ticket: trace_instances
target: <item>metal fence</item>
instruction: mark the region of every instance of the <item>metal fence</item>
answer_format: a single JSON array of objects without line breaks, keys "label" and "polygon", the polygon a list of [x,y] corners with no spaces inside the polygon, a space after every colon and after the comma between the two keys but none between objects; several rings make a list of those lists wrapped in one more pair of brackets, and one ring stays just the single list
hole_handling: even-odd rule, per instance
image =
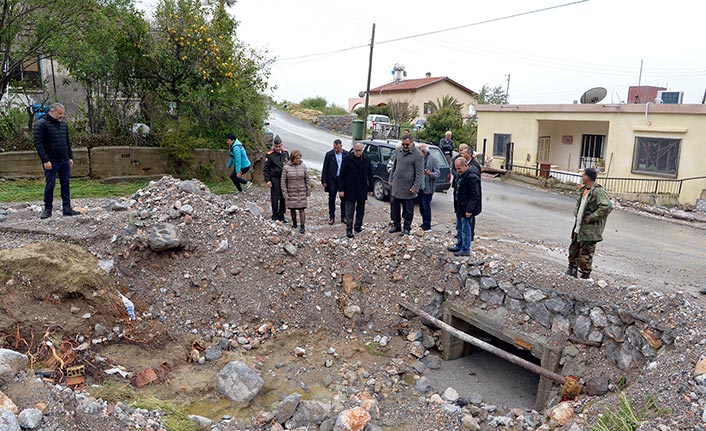
[{"label": "metal fence", "polygon": [[[617,193],[656,194],[680,195],[684,181],[701,180],[706,179],[706,176],[681,179],[650,179],[628,178],[599,178],[597,182],[601,184],[607,191]],[[532,167],[516,165],[510,165],[510,170],[524,175],[547,178],[553,178],[563,183],[580,184],[581,178],[581,174],[561,171],[541,169],[536,167]]]}]

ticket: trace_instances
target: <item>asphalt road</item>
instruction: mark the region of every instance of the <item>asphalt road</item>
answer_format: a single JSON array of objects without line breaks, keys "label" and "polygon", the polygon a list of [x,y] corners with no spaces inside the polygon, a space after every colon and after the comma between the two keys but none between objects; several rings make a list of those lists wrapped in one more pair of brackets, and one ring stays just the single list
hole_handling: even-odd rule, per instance
[{"label": "asphalt road", "polygon": [[[594,262],[596,274],[620,275],[641,280],[650,285],[665,284],[672,288],[695,292],[706,286],[706,230],[617,209],[609,217],[603,243],[599,244]],[[573,197],[495,179],[485,179],[483,183],[483,212],[478,220],[477,234],[485,238],[513,241],[526,245],[526,252],[542,253],[544,258],[564,265],[573,220],[572,213],[576,201]],[[352,140],[320,130],[281,112],[275,112],[270,117],[271,129],[281,137],[289,150],[298,149],[303,152],[304,160],[310,168],[321,169],[325,152],[331,149],[332,140],[341,138],[345,148],[350,149]],[[432,203],[436,223],[451,224],[453,219],[452,194],[437,193]]]},{"label": "asphalt road", "polygon": [[303,160],[308,168],[319,170],[322,169],[325,153],[332,149],[334,139],[341,139],[345,149],[350,149],[352,145],[352,139],[348,137],[336,135],[321,129],[316,128],[281,111],[273,111],[269,117],[270,124],[269,128],[282,139],[284,147],[290,151],[297,149],[301,151],[303,156]]}]

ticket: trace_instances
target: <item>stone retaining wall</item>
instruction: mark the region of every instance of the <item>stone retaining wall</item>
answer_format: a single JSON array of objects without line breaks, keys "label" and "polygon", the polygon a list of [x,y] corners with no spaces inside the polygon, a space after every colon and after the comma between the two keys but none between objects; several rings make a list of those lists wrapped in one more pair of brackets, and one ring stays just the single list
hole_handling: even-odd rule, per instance
[{"label": "stone retaining wall", "polygon": [[572,343],[600,347],[606,356],[623,370],[642,365],[645,361],[654,359],[660,350],[673,344],[673,336],[669,330],[659,327],[648,318],[611,304],[599,304],[579,296],[504,280],[497,280],[483,274],[479,268],[464,264],[455,268],[464,291],[472,302],[472,306],[481,308],[504,307],[508,312],[528,317],[554,334],[563,334],[568,342],[567,347]]},{"label": "stone retaining wall", "polygon": [[[89,150],[85,148],[74,148],[74,166],[72,172],[73,177],[90,177],[103,179],[116,178],[150,178],[173,174],[170,157],[166,149],[155,147],[96,147]],[[43,176],[41,163],[36,153],[31,151],[0,153],[0,178],[16,179],[23,178],[35,178]],[[197,149],[194,156],[192,169],[196,169],[200,167],[210,170],[216,176],[229,177],[230,170],[226,167],[229,159],[228,150]],[[252,157],[256,172],[262,166],[257,159],[263,157],[256,155]]]},{"label": "stone retaining wall", "polygon": [[355,115],[321,115],[314,120],[314,124],[318,127],[351,136],[352,134],[352,122],[358,117]]},{"label": "stone retaining wall", "polygon": [[[0,178],[17,178],[40,177],[44,175],[42,165],[40,159],[35,151],[18,151],[14,152],[4,152],[0,153]],[[90,171],[89,156],[87,148],[76,148],[74,151],[74,165],[72,169],[73,176],[80,177],[88,176]]]}]

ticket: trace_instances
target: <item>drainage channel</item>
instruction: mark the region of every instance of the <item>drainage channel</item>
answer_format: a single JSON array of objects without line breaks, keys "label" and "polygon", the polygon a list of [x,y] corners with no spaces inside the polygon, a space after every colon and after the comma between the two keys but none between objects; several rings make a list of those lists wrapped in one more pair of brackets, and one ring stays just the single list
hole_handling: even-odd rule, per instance
[{"label": "drainage channel", "polygon": [[[481,398],[485,403],[504,408],[520,407],[540,411],[544,409],[551,397],[554,384],[559,380],[564,381],[563,377],[556,374],[564,344],[562,340],[548,338],[537,334],[521,332],[505,325],[505,313],[465,308],[459,305],[447,302],[443,315],[443,323],[459,331],[468,338],[468,343],[447,330],[442,332],[441,341],[443,357],[446,361],[444,368],[432,372],[427,376],[434,387],[453,387],[463,397],[471,401]],[[423,312],[403,304],[407,308],[418,313]]]}]

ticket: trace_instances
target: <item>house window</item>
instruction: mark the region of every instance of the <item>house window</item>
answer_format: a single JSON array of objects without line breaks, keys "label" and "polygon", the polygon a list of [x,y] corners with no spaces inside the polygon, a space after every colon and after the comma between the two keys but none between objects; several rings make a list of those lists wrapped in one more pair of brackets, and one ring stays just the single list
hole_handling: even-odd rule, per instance
[{"label": "house window", "polygon": [[592,135],[584,134],[582,139],[580,164],[579,169],[593,168],[603,166],[605,150],[605,145],[606,135]]},{"label": "house window", "polygon": [[636,137],[635,142],[633,165],[632,172],[637,173],[675,177],[677,177],[680,153],[681,139],[668,138]]},{"label": "house window", "polygon": [[16,69],[11,72],[10,81],[10,86],[33,90],[42,88],[42,83],[39,65],[39,59],[36,61],[28,60],[19,65]]},{"label": "house window", "polygon": [[432,103],[430,102],[426,102],[423,106],[424,115],[429,115],[433,113]]},{"label": "house window", "polygon": [[506,150],[507,146],[511,141],[511,134],[494,134],[493,151],[493,157],[505,157]]}]

